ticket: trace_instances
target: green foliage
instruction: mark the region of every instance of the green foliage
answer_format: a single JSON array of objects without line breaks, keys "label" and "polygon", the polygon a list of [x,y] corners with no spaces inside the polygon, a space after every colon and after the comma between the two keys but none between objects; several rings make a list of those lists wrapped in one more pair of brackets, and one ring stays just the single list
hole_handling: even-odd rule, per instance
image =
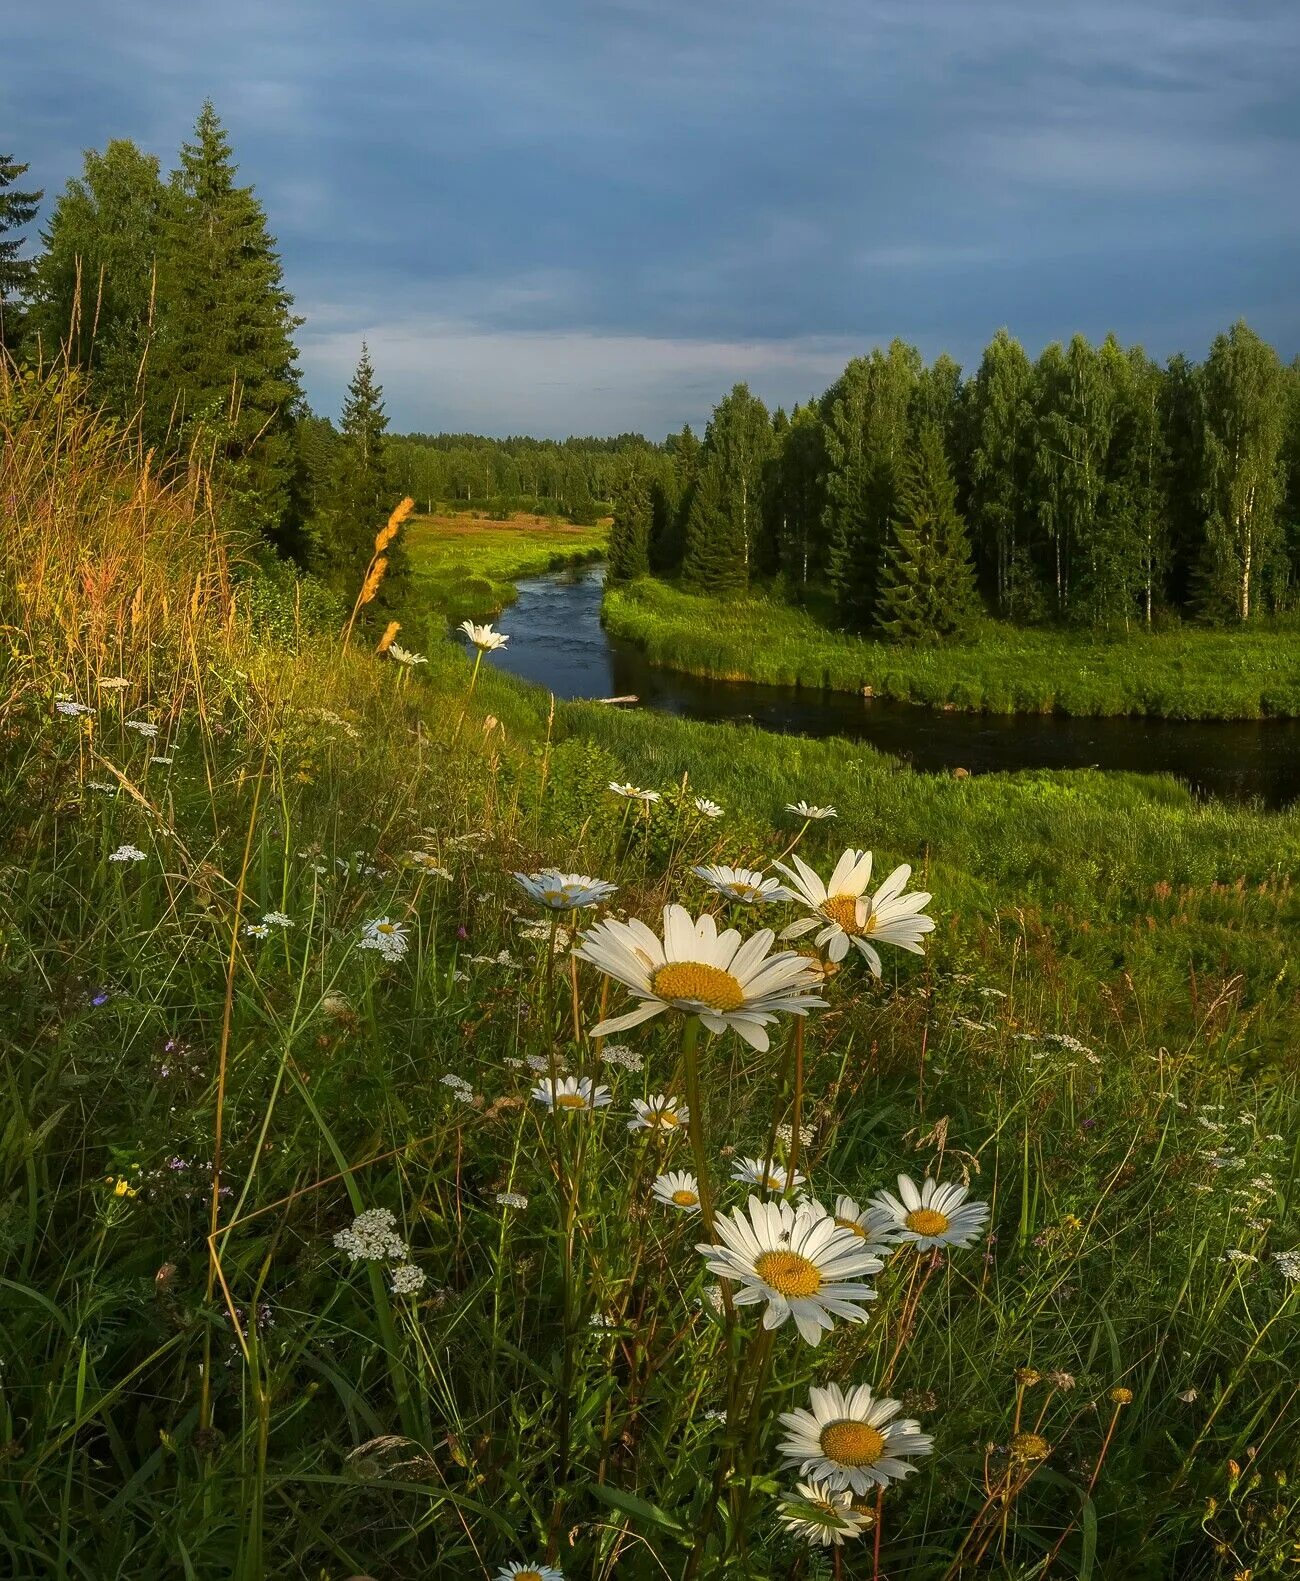
[{"label": "green foliage", "polygon": [[0,155],[0,353],[18,343],[22,329],[21,304],[31,285],[33,261],[20,256],[24,238],[17,233],[34,218],[43,193],[39,190],[18,188],[14,185],[30,167],[6,155]]},{"label": "green foliage", "polygon": [[893,641],[936,641],[958,636],[973,622],[976,606],[973,571],[964,521],[957,508],[957,493],[945,452],[942,433],[936,422],[926,421],[903,471],[898,492],[897,514],[890,524],[875,624]]},{"label": "green foliage", "polygon": [[713,593],[743,592],[748,582],[743,542],[736,517],[727,509],[717,468],[706,455],[691,491],[686,520],[686,544],[681,575],[685,584],[696,590]]},{"label": "green foliage", "polygon": [[649,553],[653,521],[652,485],[644,473],[630,465],[616,482],[613,495],[613,519],[609,534],[607,564],[610,582],[630,581],[648,574],[650,569]]}]

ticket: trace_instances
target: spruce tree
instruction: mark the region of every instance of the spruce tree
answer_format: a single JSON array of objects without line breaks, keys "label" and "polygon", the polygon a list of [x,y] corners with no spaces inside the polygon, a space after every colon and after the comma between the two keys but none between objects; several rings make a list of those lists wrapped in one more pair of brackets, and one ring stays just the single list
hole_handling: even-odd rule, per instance
[{"label": "spruce tree", "polygon": [[703,593],[741,593],[748,584],[739,522],[725,500],[718,470],[711,459],[705,458],[692,491],[686,522],[686,543],[682,574],[684,584]]},{"label": "spruce tree", "polygon": [[641,465],[630,463],[616,481],[613,492],[613,517],[607,553],[607,574],[611,582],[627,582],[649,574],[649,550],[653,511],[650,481]]},{"label": "spruce tree", "polygon": [[135,413],[148,369],[148,354],[156,303],[156,271],[167,197],[157,160],[126,140],[113,140],[102,152],[86,151],[81,177],[68,181],[42,234],[45,250],[36,265],[28,332],[46,358],[63,350],[71,363],[88,372],[97,402],[125,419]]},{"label": "spruce tree", "polygon": [[941,641],[961,634],[970,624],[976,609],[974,574],[965,524],[957,508],[957,492],[940,427],[929,421],[921,428],[914,450],[902,469],[896,512],[891,521],[880,580],[876,623],[883,633],[895,641]]},{"label": "spruce tree", "polygon": [[182,442],[213,465],[214,480],[237,525],[258,529],[277,543],[284,536],[294,467],[292,426],[302,398],[293,334],[297,324],[265,215],[251,188],[238,185],[230,144],[210,101],[198,116],[193,141],[183,145],[170,187],[159,269],[159,326],[150,360],[147,400],[148,429],[157,441]]},{"label": "spruce tree", "polygon": [[[328,580],[346,598],[356,597],[373,551],[375,537],[396,501],[387,463],[385,438],[387,423],[382,392],[365,342],[348,388],[334,449],[333,472],[319,529],[320,560]],[[399,604],[409,585],[409,566],[400,535],[387,551],[388,567],[376,604],[387,611]]]},{"label": "spruce tree", "polygon": [[669,437],[665,444],[670,464],[652,487],[653,518],[650,551],[651,570],[661,574],[675,571],[681,566],[685,551],[687,519],[700,464],[700,443],[689,425],[685,425],[680,433]]},{"label": "spruce tree", "polygon": [[43,194],[42,190],[17,188],[14,184],[29,170],[28,164],[18,162],[10,156],[0,154],[0,351],[17,347],[22,325],[22,304],[32,281],[33,261],[21,256],[24,239],[20,232],[34,217]]},{"label": "spruce tree", "polygon": [[984,352],[981,364],[970,387],[970,440],[969,503],[971,528],[984,592],[999,615],[1008,619],[1024,612],[1034,601],[1025,597],[1033,582],[1029,553],[1033,509],[1027,482],[1031,451],[1033,370],[1023,347],[1004,330],[999,330]]}]

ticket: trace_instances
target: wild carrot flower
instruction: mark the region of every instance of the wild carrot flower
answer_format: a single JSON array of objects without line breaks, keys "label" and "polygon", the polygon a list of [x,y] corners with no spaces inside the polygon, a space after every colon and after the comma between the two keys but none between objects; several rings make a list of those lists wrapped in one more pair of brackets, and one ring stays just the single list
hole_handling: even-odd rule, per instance
[{"label": "wild carrot flower", "polygon": [[860,1278],[880,1271],[882,1260],[861,1248],[861,1242],[817,1206],[795,1208],[784,1202],[765,1202],[751,1195],[746,1208],[718,1217],[714,1223],[722,1245],[697,1244],[710,1272],[740,1285],[732,1300],[739,1306],[766,1303],[762,1326],[771,1330],[792,1317],[803,1340],[815,1347],[836,1316],[851,1322],[865,1322],[867,1314],[861,1303],[874,1299],[877,1292]]},{"label": "wild carrot flower", "polygon": [[408,1262],[402,1262],[391,1271],[391,1289],[394,1294],[409,1295],[417,1293],[425,1284],[426,1274],[416,1266]]},{"label": "wild carrot flower", "polygon": [[906,863],[894,870],[870,899],[864,897],[872,870],[872,853],[850,848],[843,853],[827,882],[795,853],[792,868],[780,862],[774,864],[789,880],[812,915],[788,927],[780,936],[787,941],[818,929],[815,941],[835,963],[843,960],[851,944],[859,950],[875,977],[881,976],[881,961],[873,943],[888,943],[917,954],[924,954],[920,939],[935,926],[933,919],[920,913],[931,897],[928,892],[902,893],[912,870]]},{"label": "wild carrot flower", "polygon": [[159,726],[153,722],[141,720],[128,720],[125,727],[137,733],[143,738],[149,740],[155,739],[159,733]]},{"label": "wild carrot flower", "polygon": [[347,1253],[352,1261],[387,1261],[405,1262],[409,1253],[406,1244],[397,1233],[395,1215],[389,1209],[377,1208],[366,1210],[354,1218],[352,1225],[335,1233],[332,1242],[337,1248]]},{"label": "wild carrot flower", "polygon": [[57,712],[66,717],[81,717],[93,714],[95,710],[90,706],[71,699],[57,699],[54,706]]},{"label": "wild carrot flower", "polygon": [[896,1418],[902,1406],[897,1400],[874,1397],[870,1385],[862,1384],[846,1391],[834,1384],[810,1390],[810,1408],[781,1414],[780,1421],[790,1434],[778,1447],[787,1464],[797,1465],[803,1475],[814,1477],[833,1490],[849,1490],[860,1496],[873,1487],[904,1478],[917,1468],[906,1458],[928,1455],[933,1449],[933,1438],[921,1432],[919,1421]]},{"label": "wild carrot flower", "polygon": [[927,1176],[919,1188],[908,1176],[897,1176],[898,1196],[883,1190],[873,1195],[869,1204],[873,1225],[888,1239],[914,1243],[922,1250],[940,1246],[967,1247],[983,1230],[989,1214],[988,1204],[966,1201],[969,1187],[953,1183],[942,1185]]},{"label": "wild carrot flower", "polygon": [[595,1037],[625,1030],[671,1008],[699,1017],[709,1032],[720,1033],[730,1025],[753,1047],[764,1052],[770,1044],[766,1028],[780,1013],[801,1015],[826,1003],[809,992],[818,979],[806,959],[792,952],[770,953],[774,934],[762,929],[744,942],[734,928],[719,933],[714,917],[706,914],[695,921],[683,907],[669,904],[663,911],[663,941],[639,920],[601,922],[585,933],[575,954],[633,990],[642,1002],[633,1011],[605,1020],[592,1030]]},{"label": "wild carrot flower", "polygon": [[108,856],[108,860],[117,863],[132,863],[146,860],[146,854],[136,846],[129,844],[123,844]]}]

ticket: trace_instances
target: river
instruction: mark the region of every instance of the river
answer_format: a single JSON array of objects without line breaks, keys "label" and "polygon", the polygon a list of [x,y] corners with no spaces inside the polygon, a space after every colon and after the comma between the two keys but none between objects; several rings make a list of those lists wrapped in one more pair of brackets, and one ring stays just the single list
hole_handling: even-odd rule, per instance
[{"label": "river", "polygon": [[569,700],[635,695],[642,706],[693,719],[750,723],[776,732],[861,739],[925,772],[1092,768],[1171,773],[1188,784],[1197,795],[1282,807],[1300,795],[1300,720],[1188,721],[1139,718],[1097,718],[1028,714],[1004,715],[949,712],[851,694],[697,678],[652,665],[637,648],[609,637],[599,622],[604,569],[591,567],[520,582],[518,598],[497,624],[511,639],[508,647],[489,656],[491,663]]}]

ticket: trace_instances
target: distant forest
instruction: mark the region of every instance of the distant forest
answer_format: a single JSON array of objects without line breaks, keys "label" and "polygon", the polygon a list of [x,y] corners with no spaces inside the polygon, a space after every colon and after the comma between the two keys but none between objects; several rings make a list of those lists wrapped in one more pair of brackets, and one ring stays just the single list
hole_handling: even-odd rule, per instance
[{"label": "distant forest", "polygon": [[[66,358],[100,401],[172,465],[199,469],[233,528],[345,591],[365,569],[376,527],[404,492],[424,508],[455,505],[501,514],[523,508],[588,522],[613,509],[610,576],[664,575],[721,596],[760,586],[825,609],[840,626],[918,641],[957,635],[983,611],[1010,620],[1119,628],[1187,617],[1227,624],[1300,609],[1300,360],[1288,366],[1242,322],[1218,337],[1199,365],[1179,355],[1162,364],[1112,338],[1049,345],[1034,361],[1009,333],[1000,330],[969,377],[946,355],[929,363],[901,340],[852,360],[828,391],[789,412],[770,410],[742,384],[719,401],[701,439],[688,427],[658,444],[638,435],[564,440],[389,433],[381,384],[365,345],[337,422],[308,409],[297,364],[295,315],[263,208],[238,172],[222,123],[208,103],[170,173],[128,140],[86,154],[82,173],[58,195],[35,247],[24,246],[42,196],[17,158],[0,154],[0,345],[37,376]],[[400,547],[395,547],[384,596],[399,603],[407,585]]]}]

